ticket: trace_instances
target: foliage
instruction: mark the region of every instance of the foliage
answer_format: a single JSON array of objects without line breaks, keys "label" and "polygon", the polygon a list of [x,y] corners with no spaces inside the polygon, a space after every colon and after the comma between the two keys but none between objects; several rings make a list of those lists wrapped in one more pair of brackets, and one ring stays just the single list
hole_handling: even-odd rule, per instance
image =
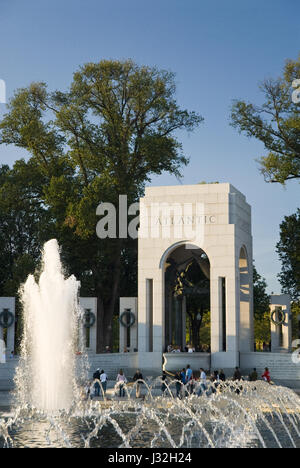
[{"label": "foliage", "polygon": [[0,294],[16,296],[20,285],[26,278],[29,273],[33,273],[37,265],[38,260],[40,256],[40,247],[51,231],[52,221],[48,212],[39,199],[39,192],[43,182],[39,178],[34,164],[30,163],[26,164],[23,160],[16,162],[12,170],[5,166],[0,166],[0,241],[1,245],[0,262]]},{"label": "foliage", "polygon": [[211,314],[209,310],[204,316],[202,322],[200,330],[200,342],[202,347],[208,349],[210,348],[211,344]]},{"label": "foliage", "polygon": [[256,346],[257,351],[258,350],[262,350],[263,348],[263,343],[265,343],[269,344],[271,341],[271,328],[270,317],[270,313],[269,311],[264,313],[265,314],[259,318],[261,319],[255,319],[254,324],[254,334]]},{"label": "foliage", "polygon": [[254,137],[263,143],[268,153],[260,158],[261,172],[267,182],[274,182],[285,184],[288,180],[300,178],[300,105],[292,100],[292,94],[293,90],[292,85],[293,81],[300,78],[300,57],[294,61],[291,60],[287,61],[284,69],[283,76],[277,79],[266,79],[261,83],[260,88],[264,96],[264,103],[261,105],[257,105],[241,100],[236,100],[232,106],[231,119],[231,125],[249,137]]},{"label": "foliage", "polygon": [[292,336],[293,340],[296,340],[300,338],[300,334],[299,323],[298,317],[300,317],[300,301],[294,301],[292,304],[291,308],[292,316]]},{"label": "foliage", "polygon": [[299,300],[300,296],[300,209],[298,209],[296,213],[286,217],[284,219],[280,226],[280,240],[277,246],[277,251],[282,264],[282,269],[279,275],[279,280],[282,286],[284,292],[290,294],[294,300]]},{"label": "foliage", "polygon": [[255,265],[253,265],[253,284],[254,306],[254,334],[256,346],[257,349],[262,349],[263,343],[270,343],[271,339],[270,309],[270,298],[266,291],[267,285],[265,280],[257,271]]},{"label": "foliage", "polygon": [[256,320],[260,320],[260,319],[264,320],[264,315],[269,313],[270,298],[266,291],[267,287],[266,281],[257,271],[255,265],[253,265],[253,285],[254,307],[254,316]]},{"label": "foliage", "polygon": [[[175,135],[176,130],[192,131],[203,121],[202,117],[179,107],[175,98],[175,82],[173,73],[135,64],[131,61],[102,61],[98,63],[87,63],[76,72],[68,92],[49,92],[45,83],[33,83],[28,88],[18,89],[8,105],[8,111],[0,124],[0,143],[16,145],[27,150],[31,156],[28,163],[20,162],[24,172],[34,169],[25,186],[36,191],[28,196],[27,216],[34,218],[36,206],[45,210],[52,222],[53,229],[48,232],[56,236],[62,246],[63,257],[68,270],[76,275],[82,283],[82,293],[98,297],[98,352],[107,345],[112,346],[112,321],[121,287],[134,291],[137,286],[127,283],[136,281],[136,241],[124,239],[98,239],[95,230],[97,222],[96,209],[101,202],[111,202],[117,209],[119,196],[126,193],[129,204],[137,200],[143,193],[145,183],[150,181],[152,175],[166,171],[180,177],[180,168],[189,161]],[[134,271],[130,277],[126,278],[127,271]]]}]

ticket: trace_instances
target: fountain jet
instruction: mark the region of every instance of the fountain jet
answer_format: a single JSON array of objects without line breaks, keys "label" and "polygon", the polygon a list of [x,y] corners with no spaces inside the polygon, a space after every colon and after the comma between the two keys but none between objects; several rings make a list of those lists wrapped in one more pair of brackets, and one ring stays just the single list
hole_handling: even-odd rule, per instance
[{"label": "fountain jet", "polygon": [[80,284],[74,276],[65,279],[61,262],[58,243],[55,239],[45,243],[43,251],[42,271],[37,282],[34,276],[30,275],[21,289],[21,295],[23,306],[24,332],[22,346],[21,364],[17,374],[17,384],[23,403],[27,402],[33,406],[48,413],[60,410],[68,410],[73,401],[76,388],[75,377],[75,353],[77,344],[78,324],[80,313],[78,302],[78,292]]}]

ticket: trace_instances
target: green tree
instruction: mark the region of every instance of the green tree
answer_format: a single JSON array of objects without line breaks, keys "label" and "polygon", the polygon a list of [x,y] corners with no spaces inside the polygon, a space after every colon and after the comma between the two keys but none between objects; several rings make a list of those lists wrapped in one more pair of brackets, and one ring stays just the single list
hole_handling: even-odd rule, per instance
[{"label": "green tree", "polygon": [[271,338],[270,313],[270,298],[267,292],[267,284],[265,280],[257,271],[257,270],[254,264],[253,269],[253,284],[254,306],[254,332],[255,340],[257,348],[262,347],[263,342],[267,343],[270,342]]},{"label": "green tree", "polygon": [[257,271],[255,265],[253,265],[253,285],[254,307],[254,315],[255,319],[259,320],[264,317],[265,313],[269,313],[270,297],[267,292],[267,285],[266,281]]},{"label": "green tree", "polygon": [[0,295],[17,297],[16,307],[17,327],[17,333],[16,337],[17,347],[22,333],[21,324],[20,305],[18,299],[18,293],[20,286],[29,274],[34,272],[38,265],[40,257],[41,246],[51,231],[51,220],[48,212],[40,202],[39,194],[43,183],[33,164],[18,161],[11,170],[8,166],[0,166],[0,291]]},{"label": "green tree", "polygon": [[41,187],[42,183],[37,174],[33,165],[29,163],[27,164],[23,161],[17,161],[12,170],[7,166],[0,166],[0,236],[1,250],[0,255],[1,259],[0,264],[0,291],[2,295],[16,295],[21,282],[25,280],[26,276],[34,271],[40,256],[40,248],[50,232],[51,220],[47,211],[40,201],[38,193]]},{"label": "green tree", "polygon": [[166,171],[180,177],[180,168],[188,162],[176,137],[175,132],[182,129],[192,131],[203,121],[202,116],[180,109],[175,98],[175,85],[173,73],[135,64],[131,60],[123,61],[104,61],[86,64],[75,73],[70,88],[67,92],[49,92],[44,83],[34,83],[27,88],[18,90],[8,105],[8,111],[0,125],[0,143],[12,144],[26,149],[31,155],[30,163],[38,166],[43,183],[39,199],[40,203],[48,208],[54,221],[56,234],[63,247],[64,260],[71,270],[82,281],[83,289],[98,298],[98,339],[97,348],[100,353],[106,345],[112,346],[112,322],[122,281],[132,242],[122,238],[101,240],[96,236],[95,229],[97,221],[96,209],[100,202],[111,202],[117,207],[119,194],[127,194],[129,203],[136,201],[143,192],[145,183],[150,180],[152,175]]},{"label": "green tree", "polygon": [[300,209],[298,209],[296,213],[290,216],[285,217],[280,226],[280,240],[277,245],[277,251],[282,264],[282,269],[279,275],[279,280],[282,286],[283,292],[290,294],[294,300],[299,300],[300,296]]},{"label": "green tree", "polygon": [[300,338],[300,330],[298,317],[300,316],[300,301],[293,301],[291,306],[292,318],[292,336],[293,340],[296,340]]},{"label": "green tree", "polygon": [[257,105],[241,100],[236,100],[233,105],[231,115],[231,125],[249,137],[253,137],[261,141],[264,145],[269,154],[260,157],[261,172],[264,176],[267,182],[274,182],[285,184],[288,180],[300,178],[300,104],[292,99],[293,85],[294,80],[300,79],[300,55],[297,61],[287,60],[284,70],[283,76],[277,79],[266,79],[261,83],[260,88],[264,96],[264,103],[261,105]]}]

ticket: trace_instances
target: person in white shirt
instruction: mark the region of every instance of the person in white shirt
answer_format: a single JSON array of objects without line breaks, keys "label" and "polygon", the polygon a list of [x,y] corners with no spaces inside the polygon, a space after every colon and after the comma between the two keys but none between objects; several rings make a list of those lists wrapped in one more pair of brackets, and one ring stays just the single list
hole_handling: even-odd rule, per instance
[{"label": "person in white shirt", "polygon": [[201,368],[200,371],[200,388],[198,394],[198,396],[203,395],[201,394],[207,390],[207,377],[205,372],[203,368]]},{"label": "person in white shirt", "polygon": [[103,391],[104,396],[106,393],[107,386],[107,382],[108,378],[106,372],[105,374],[104,370],[101,370],[100,376],[100,380]]}]

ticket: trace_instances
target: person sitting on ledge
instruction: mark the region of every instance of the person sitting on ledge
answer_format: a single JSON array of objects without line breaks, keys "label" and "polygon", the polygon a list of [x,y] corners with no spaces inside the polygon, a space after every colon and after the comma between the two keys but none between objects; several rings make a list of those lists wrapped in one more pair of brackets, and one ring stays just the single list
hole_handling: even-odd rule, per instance
[{"label": "person sitting on ledge", "polygon": [[219,373],[219,377],[220,381],[224,382],[226,381],[226,377],[224,372],[223,369],[220,369]]},{"label": "person sitting on ledge", "polygon": [[271,378],[270,373],[268,368],[265,368],[265,371],[263,375],[262,376],[263,380],[269,383],[271,383]]},{"label": "person sitting on ledge", "polygon": [[249,381],[252,382],[254,382],[258,380],[258,376],[256,368],[254,368],[249,377]]},{"label": "person sitting on ledge", "polygon": [[236,367],[235,370],[233,377],[233,381],[237,381],[242,380],[242,376],[240,371],[238,367]]}]

